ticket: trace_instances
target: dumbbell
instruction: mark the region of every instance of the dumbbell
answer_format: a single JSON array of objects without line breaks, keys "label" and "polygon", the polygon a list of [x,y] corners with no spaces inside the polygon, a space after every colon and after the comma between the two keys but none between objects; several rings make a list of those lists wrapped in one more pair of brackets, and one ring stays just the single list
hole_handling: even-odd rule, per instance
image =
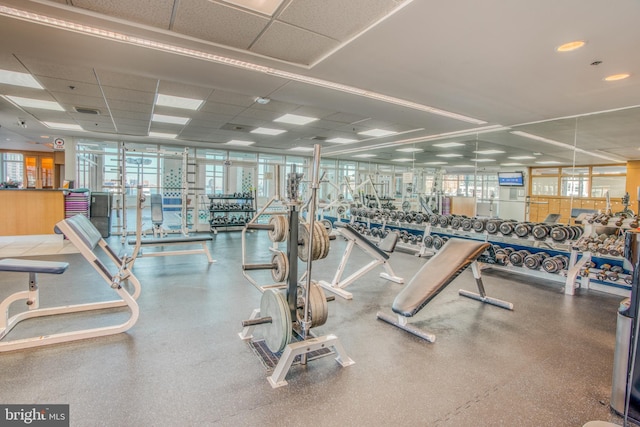
[{"label": "dumbbell", "polygon": [[502,265],[506,264],[509,260],[509,255],[513,252],[513,248],[502,248],[498,245],[494,245],[496,256],[496,261]]},{"label": "dumbbell", "polygon": [[522,266],[524,262],[524,260],[529,254],[530,256],[530,252],[526,250],[519,250],[513,252],[509,254],[509,262],[514,266]]},{"label": "dumbbell", "polygon": [[472,222],[472,229],[476,232],[481,232],[485,230],[487,219],[478,218],[474,218]]},{"label": "dumbbell", "polygon": [[445,228],[449,226],[451,217],[446,215],[439,215],[438,218],[438,223],[441,227]]},{"label": "dumbbell", "polygon": [[501,220],[497,219],[491,219],[493,220],[488,220],[485,225],[485,228],[488,234],[495,234],[499,231],[499,227],[502,222]]},{"label": "dumbbell", "polygon": [[569,259],[565,256],[561,255],[554,255],[556,256],[546,258],[542,263],[542,266],[545,271],[549,273],[557,273],[567,268],[569,263]]},{"label": "dumbbell", "polygon": [[403,211],[398,211],[397,214],[397,220],[401,222],[403,222],[405,218],[405,212]]},{"label": "dumbbell", "polygon": [[461,223],[461,227],[463,231],[469,231],[472,229],[473,223],[473,219],[469,218],[464,218]]},{"label": "dumbbell", "polygon": [[423,214],[421,213],[416,213],[414,217],[414,222],[417,224],[421,224],[423,223],[425,218]]},{"label": "dumbbell", "polygon": [[512,221],[505,221],[500,224],[499,229],[500,233],[506,236],[510,235],[514,232],[514,228],[516,224],[516,222]]},{"label": "dumbbell", "polygon": [[428,218],[429,222],[432,226],[438,226],[439,224],[439,216],[435,214],[431,214]]},{"label": "dumbbell", "polygon": [[552,229],[552,227],[546,224],[538,224],[534,225],[531,231],[531,235],[537,240],[543,240],[547,238]]},{"label": "dumbbell", "polygon": [[433,248],[439,251],[442,247],[449,239],[449,237],[436,235],[433,239]]},{"label": "dumbbell", "polygon": [[524,266],[530,269],[536,270],[540,268],[543,262],[549,255],[544,252],[539,252],[527,255],[524,259]]},{"label": "dumbbell", "polygon": [[431,235],[425,235],[423,239],[423,243],[426,248],[431,248],[433,245],[433,241],[434,237]]},{"label": "dumbbell", "polygon": [[531,232],[533,227],[531,223],[523,222],[521,223],[517,223],[514,227],[514,233],[520,238],[526,238]]},{"label": "dumbbell", "polygon": [[461,216],[452,216],[450,220],[450,224],[452,229],[457,229],[461,228],[462,224],[462,220],[465,218]]}]

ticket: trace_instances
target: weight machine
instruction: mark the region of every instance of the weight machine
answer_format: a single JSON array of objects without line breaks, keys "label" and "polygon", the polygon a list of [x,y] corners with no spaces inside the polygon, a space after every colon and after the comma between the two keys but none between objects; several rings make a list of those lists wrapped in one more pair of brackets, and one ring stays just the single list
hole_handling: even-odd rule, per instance
[{"label": "weight machine", "polygon": [[[161,190],[180,190],[180,233],[185,236],[189,235],[191,224],[188,217],[194,217],[192,210],[197,208],[195,203],[196,197],[195,176],[196,178],[195,161],[189,155],[189,150],[186,146],[182,152],[171,152],[162,150],[144,151],[144,153],[154,153],[159,156],[181,158],[181,168],[180,187],[169,187],[161,186]],[[142,185],[142,167],[151,163],[151,159],[146,159],[142,157],[131,157],[129,153],[143,153],[125,146],[124,142],[121,142],[119,148],[119,177],[120,181],[119,196],[116,201],[117,216],[119,220],[116,226],[119,230],[121,237],[121,242],[125,243],[126,237],[137,232],[129,231],[127,213],[127,190],[130,186],[127,181],[126,164],[137,164],[136,186]],[[167,230],[156,226],[154,220],[154,225],[149,231],[153,232],[155,238],[158,234],[162,236],[167,235]],[[161,217],[155,214],[156,218]]]},{"label": "weight machine", "polygon": [[[307,215],[307,222],[300,222],[299,186],[303,175],[295,172],[295,165],[287,180],[287,211],[288,221],[287,246],[288,276],[285,283],[272,286],[257,286],[262,292],[260,308],[254,309],[249,320],[242,321],[243,329],[239,335],[242,340],[252,340],[254,327],[262,326],[264,341],[267,347],[279,360],[272,374],[267,378],[273,389],[287,384],[285,378],[295,360],[299,357],[300,363],[306,366],[310,354],[333,348],[337,355],[336,360],[343,367],[353,364],[337,336],[333,334],[317,337],[311,332],[311,328],[322,325],[326,322],[328,315],[327,299],[321,287],[311,279],[312,262],[327,256],[329,248],[328,234],[322,224],[315,220],[315,215]],[[314,145],[314,151],[310,198],[308,212],[315,212],[317,203],[317,192],[319,185],[320,145]],[[281,239],[280,228],[281,220],[270,220],[270,224],[256,224],[257,215],[246,225],[245,229],[263,229],[275,234]],[[243,243],[243,270],[274,269],[274,264],[254,265],[245,263]],[[306,264],[306,270],[300,281],[298,279],[298,258]],[[260,211],[263,213],[272,200]],[[278,191],[274,199],[279,198]]]}]

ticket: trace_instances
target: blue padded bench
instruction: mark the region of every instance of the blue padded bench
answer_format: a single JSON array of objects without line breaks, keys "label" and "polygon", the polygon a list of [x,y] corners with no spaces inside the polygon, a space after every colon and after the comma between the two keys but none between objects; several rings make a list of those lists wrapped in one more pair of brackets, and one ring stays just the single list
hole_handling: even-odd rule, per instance
[{"label": "blue padded bench", "polygon": [[478,294],[463,290],[458,291],[460,295],[511,310],[514,306],[510,303],[486,296],[477,260],[482,253],[490,247],[489,243],[456,238],[452,238],[426,263],[420,269],[396,297],[392,306],[393,312],[397,314],[397,318],[381,312],[377,313],[378,318],[396,326],[430,342],[435,341],[435,335],[423,331],[408,324],[407,319],[414,316],[467,268],[471,266],[479,290]]}]

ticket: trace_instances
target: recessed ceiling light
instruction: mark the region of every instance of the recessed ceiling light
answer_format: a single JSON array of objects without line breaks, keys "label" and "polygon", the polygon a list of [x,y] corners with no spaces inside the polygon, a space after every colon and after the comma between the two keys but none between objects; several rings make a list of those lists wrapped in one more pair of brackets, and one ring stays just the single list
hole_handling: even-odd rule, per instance
[{"label": "recessed ceiling light", "polygon": [[537,161],[534,163],[546,165],[555,164],[561,164],[561,162],[557,161]]},{"label": "recessed ceiling light", "polygon": [[475,165],[463,164],[455,164],[457,165],[452,165],[449,167],[462,168],[473,168],[474,166]]},{"label": "recessed ceiling light", "polygon": [[521,155],[523,156],[514,156],[508,157],[508,159],[517,160],[535,159],[537,157],[533,156]]},{"label": "recessed ceiling light", "polygon": [[289,149],[289,151],[308,152],[314,151],[314,147],[310,147],[298,146],[299,147],[294,147]]},{"label": "recessed ceiling light", "polygon": [[559,52],[567,52],[575,50],[580,48],[584,46],[586,42],[581,40],[576,40],[578,41],[574,41],[563,44],[557,47],[556,46],[556,51]]},{"label": "recessed ceiling light", "polygon": [[183,109],[194,110],[198,110],[202,104],[203,104],[204,100],[194,99],[175,96],[162,94],[158,94],[156,101],[156,105],[164,106]]},{"label": "recessed ceiling light", "polygon": [[41,135],[40,138],[45,139],[47,139],[51,137],[47,135],[46,135]]},{"label": "recessed ceiling light", "polygon": [[269,103],[270,103],[271,99],[266,97],[256,97],[255,100],[255,102],[261,105],[265,105]]},{"label": "recessed ceiling light", "polygon": [[444,154],[438,154],[435,156],[440,157],[447,157],[445,158],[454,157],[460,157],[464,156],[462,154],[452,153],[446,153]]},{"label": "recessed ceiling light", "polygon": [[480,158],[478,159],[471,159],[471,161],[476,162],[494,162],[495,160],[496,159]]},{"label": "recessed ceiling light", "polygon": [[227,145],[244,146],[248,146],[254,144],[254,141],[235,140],[231,140],[225,143]]},{"label": "recessed ceiling light", "polygon": [[71,130],[84,131],[84,129],[80,126],[76,124],[59,123],[55,122],[42,122],[44,125],[52,129],[67,130]]},{"label": "recessed ceiling light", "polygon": [[326,142],[337,143],[345,144],[355,142],[359,141],[358,140],[346,138],[342,138],[338,137],[339,138],[334,138],[326,140]]},{"label": "recessed ceiling light", "polygon": [[297,125],[304,125],[312,122],[318,120],[318,118],[303,116],[292,114],[286,114],[272,121],[277,122],[292,124]]},{"label": "recessed ceiling light", "polygon": [[446,142],[448,143],[443,143],[433,144],[434,147],[448,148],[453,147],[462,146],[466,145],[464,143],[454,142]]},{"label": "recessed ceiling light", "polygon": [[371,129],[367,131],[359,132],[358,133],[359,135],[375,137],[382,137],[392,135],[397,133],[398,132],[381,129],[376,129],[378,128],[374,129]]},{"label": "recessed ceiling light", "polygon": [[627,73],[622,73],[620,74],[616,74],[608,76],[603,79],[606,81],[616,81],[625,79],[631,76]]},{"label": "recessed ceiling light", "polygon": [[171,139],[175,139],[177,136],[177,134],[164,133],[158,132],[149,132],[148,136],[151,137],[162,138]]},{"label": "recessed ceiling light", "polygon": [[357,154],[359,155],[354,155],[351,157],[366,158],[376,157],[378,155],[372,154]]},{"label": "recessed ceiling light", "polygon": [[511,163],[502,163],[499,165],[504,166],[521,166],[524,164],[520,163],[513,162]]},{"label": "recessed ceiling light", "polygon": [[493,149],[487,149],[489,150],[485,150],[473,151],[473,153],[478,154],[498,154],[505,153],[505,151]]},{"label": "recessed ceiling light", "polygon": [[412,153],[417,152],[421,152],[425,151],[423,149],[415,148],[402,148],[400,149],[396,149],[396,151],[401,152],[405,152]]},{"label": "recessed ceiling light", "polygon": [[35,79],[32,75],[26,73],[16,72],[5,70],[0,70],[0,83],[10,85],[33,88],[40,89],[44,89]]},{"label": "recessed ceiling light", "polygon": [[392,161],[399,162],[410,162],[414,160],[410,158],[398,158],[396,159],[391,159]]},{"label": "recessed ceiling light", "polygon": [[434,161],[430,162],[426,162],[422,164],[429,165],[439,165],[448,164],[447,162],[439,161]]},{"label": "recessed ceiling light", "polygon": [[169,116],[157,114],[153,114],[152,119],[152,121],[173,124],[177,124],[184,125],[189,122],[190,118],[173,116]]},{"label": "recessed ceiling light", "polygon": [[256,134],[273,135],[278,135],[287,132],[286,130],[267,128],[259,127],[249,132],[252,133]]},{"label": "recessed ceiling light", "polygon": [[15,96],[6,96],[6,98],[21,107],[28,108],[42,109],[56,111],[65,111],[61,105],[56,102],[52,101],[48,101],[36,99],[19,97]]}]

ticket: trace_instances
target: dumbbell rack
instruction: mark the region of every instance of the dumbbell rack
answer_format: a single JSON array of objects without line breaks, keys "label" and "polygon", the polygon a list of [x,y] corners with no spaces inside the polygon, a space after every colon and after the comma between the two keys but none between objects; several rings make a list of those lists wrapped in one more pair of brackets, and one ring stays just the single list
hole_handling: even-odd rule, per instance
[{"label": "dumbbell rack", "polygon": [[[428,255],[425,239],[433,238],[444,239],[452,237],[485,241],[489,242],[501,248],[512,248],[516,250],[525,250],[531,253],[546,252],[551,256],[567,257],[568,261],[566,267],[555,273],[550,273],[542,269],[530,269],[523,266],[503,265],[494,262],[485,266],[565,284],[565,292],[572,296],[577,286],[599,288],[607,292],[626,296],[630,288],[628,281],[628,269],[623,268],[621,274],[609,275],[597,268],[584,268],[590,262],[594,262],[598,265],[609,265],[619,267],[625,263],[621,256],[614,256],[597,253],[589,253],[576,247],[577,240],[569,240],[562,242],[555,241],[549,236],[542,239],[536,239],[531,235],[535,224],[528,225],[523,223],[522,228],[526,225],[530,228],[527,237],[519,237],[504,235],[500,233],[490,234],[485,230],[481,232],[474,231],[471,226],[468,230],[454,229],[433,224],[434,218],[429,218],[421,225],[396,221],[388,221],[383,218],[381,222],[373,221],[370,213],[351,218],[352,222],[364,224],[370,229],[379,226],[417,235],[417,255],[423,254]],[[558,231],[576,236],[582,227],[571,226],[565,230],[558,227]],[[614,228],[614,230],[623,230],[633,218],[625,219],[621,228]],[[586,235],[594,232],[586,225],[584,229]],[[545,231],[550,232],[551,228]]]},{"label": "dumbbell rack", "polygon": [[[314,215],[308,215],[309,225],[308,240],[303,249],[307,249],[307,269],[302,279],[307,282],[303,284],[298,281],[299,221],[299,209],[301,204],[298,200],[298,186],[302,176],[295,173],[295,166],[288,180],[288,224],[287,255],[289,271],[287,283],[283,285],[275,285],[276,289],[262,286],[263,298],[260,309],[254,309],[249,319],[243,322],[244,329],[238,334],[242,340],[253,339],[253,330],[257,325],[270,324],[270,331],[275,330],[276,335],[282,333],[282,342],[286,343],[274,371],[267,379],[274,389],[288,384],[285,378],[297,357],[304,366],[308,362],[308,354],[333,349],[337,355],[335,360],[343,367],[349,366],[355,363],[347,354],[338,337],[332,334],[317,337],[309,331],[313,325],[311,317],[311,300],[312,296],[311,267],[314,248]],[[319,186],[320,145],[314,145],[314,164],[311,187],[312,191],[308,212],[315,212],[317,193]],[[303,291],[304,306],[302,319],[298,318],[299,310],[299,286]],[[286,303],[288,310],[281,306],[282,296],[276,288],[286,288]],[[326,304],[324,294],[319,287],[322,302]],[[272,309],[274,300],[281,309]],[[299,341],[294,341],[290,338],[295,334]],[[269,308],[269,312],[263,312],[263,307]],[[256,225],[255,228],[267,228]],[[275,341],[278,342],[280,337],[276,337]]]},{"label": "dumbbell rack", "polygon": [[[219,229],[225,229],[244,227],[245,223],[256,213],[256,195],[254,191],[250,193],[242,193],[218,195],[208,195],[210,202],[209,208],[210,216],[210,227],[211,231],[217,234]],[[234,221],[229,221],[233,218],[237,219]]]}]

